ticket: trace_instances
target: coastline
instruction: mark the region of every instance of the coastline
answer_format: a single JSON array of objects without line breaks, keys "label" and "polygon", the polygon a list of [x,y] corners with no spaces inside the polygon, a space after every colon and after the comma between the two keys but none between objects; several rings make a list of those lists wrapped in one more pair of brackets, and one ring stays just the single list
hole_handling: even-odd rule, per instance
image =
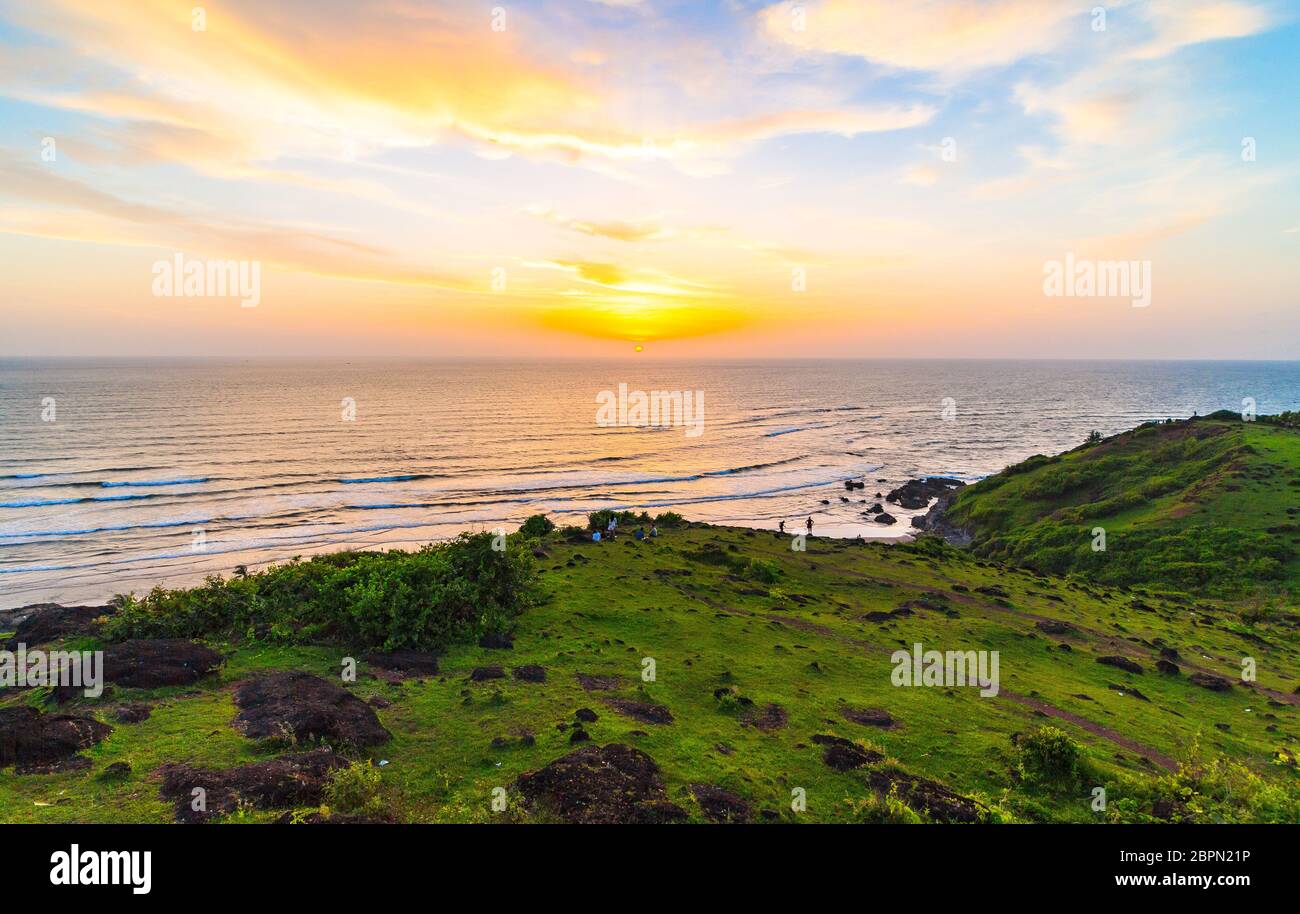
[{"label": "coastline", "polygon": [[[247,550],[233,548],[219,552],[194,550],[194,564],[157,573],[147,570],[112,576],[104,587],[102,583],[80,586],[74,583],[53,589],[45,584],[16,589],[0,597],[0,614],[35,605],[104,605],[117,595],[131,593],[142,595],[158,585],[169,589],[198,586],[210,575],[228,576],[240,566],[252,572],[301,558],[346,551],[414,551],[429,543],[445,542],[461,534],[500,530],[511,534],[519,529],[521,520],[492,525],[476,524],[450,530],[434,525],[415,529],[438,530],[438,535],[375,542],[338,540],[313,544],[297,544],[293,549],[254,559],[242,557]],[[890,545],[913,542],[918,532],[926,532],[929,514],[947,500],[931,498],[925,508],[900,507],[896,500],[916,484],[947,477],[925,476],[912,479],[878,498],[852,494],[864,490],[865,477],[851,479],[862,484],[849,489],[849,480],[842,480],[845,489],[836,489],[808,507],[808,512],[787,519],[787,535],[803,531],[803,518],[814,517],[813,537],[826,539],[879,541]],[[887,525],[868,520],[876,515],[864,510],[860,521],[818,520],[831,506],[842,512],[846,506],[878,506],[896,521]],[[692,521],[704,526],[777,532],[776,522],[733,520]],[[580,519],[567,512],[556,512],[556,523]],[[642,510],[638,507],[616,506],[612,510]]]}]

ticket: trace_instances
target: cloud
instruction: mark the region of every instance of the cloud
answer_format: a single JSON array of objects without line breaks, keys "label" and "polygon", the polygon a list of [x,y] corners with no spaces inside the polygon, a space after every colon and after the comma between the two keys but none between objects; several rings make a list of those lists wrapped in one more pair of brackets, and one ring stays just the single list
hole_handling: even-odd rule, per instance
[{"label": "cloud", "polygon": [[1085,7],[1053,0],[992,0],[983,3],[970,0],[923,0],[913,3],[881,3],[850,0],[790,0],[761,10],[759,19],[768,37],[799,50],[857,56],[894,68],[931,71],[963,72],[1013,63],[1027,56],[1054,51],[1070,40],[1072,33],[1066,22],[1072,17],[1080,17],[1081,28],[1086,30]]},{"label": "cloud", "polygon": [[0,154],[0,199],[27,201],[42,207],[34,212],[6,208],[0,216],[0,231],[113,245],[145,246],[184,250],[209,255],[263,261],[276,266],[324,276],[367,281],[432,286],[463,291],[478,291],[483,283],[457,276],[426,271],[404,264],[386,249],[316,229],[282,224],[250,223],[186,214],[166,207],[130,201],[9,155]]},{"label": "cloud", "polygon": [[525,208],[527,214],[547,221],[554,225],[582,235],[601,237],[628,242],[662,240],[674,237],[677,233],[673,230],[663,227],[656,218],[632,221],[621,221],[591,222],[574,218],[543,205],[536,205]]},{"label": "cloud", "polygon": [[933,186],[938,182],[940,177],[938,169],[931,165],[915,165],[906,170],[901,179],[903,183],[923,187]]},{"label": "cloud", "polygon": [[1210,41],[1246,37],[1266,30],[1273,23],[1273,17],[1262,7],[1232,0],[1151,0],[1145,11],[1153,30],[1153,37],[1130,52],[1129,56],[1136,60],[1151,60],[1167,56],[1185,47]]}]

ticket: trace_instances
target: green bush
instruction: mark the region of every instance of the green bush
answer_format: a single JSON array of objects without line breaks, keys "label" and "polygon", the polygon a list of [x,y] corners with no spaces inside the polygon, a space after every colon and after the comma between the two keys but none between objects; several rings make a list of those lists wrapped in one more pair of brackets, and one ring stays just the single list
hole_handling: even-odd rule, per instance
[{"label": "green bush", "polygon": [[185,590],[155,589],[140,600],[133,595],[118,598],[119,611],[108,622],[105,635],[114,640],[135,637],[196,637],[221,633],[288,643],[333,642],[360,649],[389,650],[400,648],[441,651],[450,643],[475,641],[486,634],[507,632],[515,617],[538,599],[532,557],[512,540],[503,551],[494,550],[491,533],[463,534],[450,542],[428,545],[415,552],[344,552],[272,567],[260,573],[227,581],[214,575],[201,587]]},{"label": "green bush", "polygon": [[1023,782],[1048,786],[1070,786],[1078,781],[1080,758],[1080,745],[1067,734],[1054,726],[1043,726],[1033,733],[1020,739],[1018,746],[1018,770]]},{"label": "green bush", "polygon": [[686,522],[685,518],[681,515],[675,512],[668,511],[655,515],[654,522],[658,527],[667,528],[674,528],[684,526]]},{"label": "green bush", "polygon": [[923,824],[926,820],[909,806],[898,794],[898,784],[894,782],[887,796],[881,797],[874,793],[870,793],[861,798],[846,798],[845,802],[852,822],[859,824]]},{"label": "green bush", "polygon": [[387,805],[381,793],[381,770],[367,761],[334,770],[325,789],[325,799],[331,809],[344,813],[375,816],[383,814]]},{"label": "green bush", "polygon": [[519,532],[529,538],[538,538],[550,533],[555,529],[555,524],[543,514],[537,514],[528,517],[520,528]]}]

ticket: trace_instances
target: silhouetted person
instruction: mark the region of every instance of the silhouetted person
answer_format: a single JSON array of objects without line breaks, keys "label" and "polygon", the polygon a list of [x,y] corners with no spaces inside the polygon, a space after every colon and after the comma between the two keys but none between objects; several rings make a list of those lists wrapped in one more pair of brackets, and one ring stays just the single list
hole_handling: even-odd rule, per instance
[{"label": "silhouetted person", "polygon": [[808,533],[811,534],[813,527],[813,520],[810,515],[806,520],[806,525]]}]

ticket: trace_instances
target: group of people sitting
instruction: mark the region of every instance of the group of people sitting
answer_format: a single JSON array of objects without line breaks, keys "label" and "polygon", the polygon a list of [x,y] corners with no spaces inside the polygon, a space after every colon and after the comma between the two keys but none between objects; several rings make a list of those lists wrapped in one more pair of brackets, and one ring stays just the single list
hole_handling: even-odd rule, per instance
[{"label": "group of people sitting", "polygon": [[[617,514],[610,518],[603,538],[601,530],[597,530],[592,533],[592,542],[600,542],[604,539],[612,540],[616,538],[618,522]],[[658,537],[659,533],[656,524],[652,522],[648,534],[643,525],[639,527],[633,533],[636,540],[640,541],[648,537]]]}]

